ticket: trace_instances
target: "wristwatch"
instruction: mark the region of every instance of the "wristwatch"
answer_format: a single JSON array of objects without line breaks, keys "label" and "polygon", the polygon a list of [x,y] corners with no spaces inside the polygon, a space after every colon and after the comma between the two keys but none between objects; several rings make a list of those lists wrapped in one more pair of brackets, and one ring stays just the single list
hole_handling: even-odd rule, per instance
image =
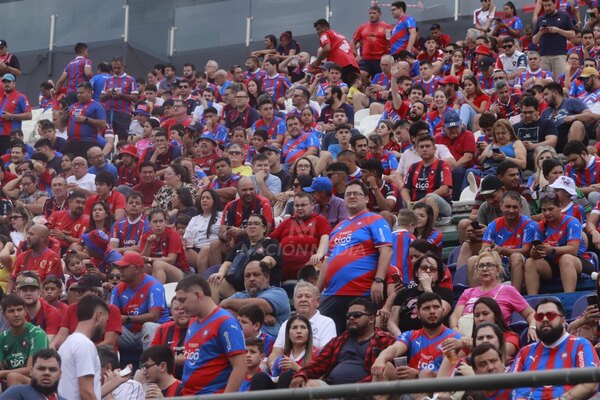
[{"label": "wristwatch", "polygon": [[89,119],[87,116],[84,121],[87,125],[89,121]]},{"label": "wristwatch", "polygon": [[132,322],[132,320],[131,316],[128,316],[125,321],[126,324],[128,324]]},{"label": "wristwatch", "polygon": [[375,279],[374,277],[374,282],[380,283],[384,283],[384,279],[380,277],[376,277]]}]

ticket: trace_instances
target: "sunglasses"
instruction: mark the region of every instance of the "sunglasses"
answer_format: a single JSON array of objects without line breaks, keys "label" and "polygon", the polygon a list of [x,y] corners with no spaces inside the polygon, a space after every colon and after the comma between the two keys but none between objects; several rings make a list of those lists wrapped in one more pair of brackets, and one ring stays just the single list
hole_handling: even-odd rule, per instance
[{"label": "sunglasses", "polygon": [[370,316],[371,314],[365,312],[361,312],[355,311],[357,312],[349,312],[346,314],[346,318],[349,319],[353,318],[356,319],[366,315],[366,316]]},{"label": "sunglasses", "polygon": [[513,47],[513,45],[503,45],[504,50],[505,49],[509,49]]},{"label": "sunglasses", "polygon": [[540,200],[547,198],[553,199],[557,197],[557,193],[556,192],[552,190],[549,190],[545,192],[541,192],[539,195]]},{"label": "sunglasses", "polygon": [[543,313],[539,313],[539,312],[534,313],[534,319],[538,322],[542,322],[547,317],[548,321],[552,321],[559,317],[562,317],[563,315],[557,312],[550,311],[550,312]]},{"label": "sunglasses", "polygon": [[121,274],[109,274],[108,277],[108,279],[118,279],[120,280],[122,276]]},{"label": "sunglasses", "polygon": [[228,154],[233,155],[242,155],[242,152],[236,151],[228,151]]}]

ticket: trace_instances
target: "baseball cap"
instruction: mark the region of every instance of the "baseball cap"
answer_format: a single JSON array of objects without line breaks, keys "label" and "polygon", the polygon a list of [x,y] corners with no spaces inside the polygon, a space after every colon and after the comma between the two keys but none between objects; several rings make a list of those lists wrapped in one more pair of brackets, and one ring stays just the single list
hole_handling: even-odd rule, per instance
[{"label": "baseball cap", "polygon": [[214,135],[215,134],[209,133],[205,133],[200,136],[200,139],[206,139],[211,141],[216,145],[218,144],[216,139]]},{"label": "baseball cap", "polygon": [[550,188],[557,189],[562,189],[564,190],[572,196],[577,196],[575,181],[571,178],[567,176],[560,176],[559,178],[555,180],[555,182],[549,185]]},{"label": "baseball cap", "polygon": [[479,65],[481,70],[487,70],[487,69],[495,64],[495,60],[491,57],[484,57],[479,61]]},{"label": "baseball cap", "polygon": [[431,25],[430,30],[432,30],[441,29],[441,28],[440,24],[436,23],[435,23]]},{"label": "baseball cap", "polygon": [[138,157],[137,150],[135,146],[130,144],[129,145],[123,146],[120,150],[120,154],[127,154],[137,159]]},{"label": "baseball cap", "polygon": [[189,125],[188,128],[190,131],[195,132],[202,131],[203,129],[203,127],[201,123],[197,121]]},{"label": "baseball cap", "polygon": [[82,241],[88,248],[91,251],[95,254],[104,254],[108,246],[109,238],[107,234],[100,230],[96,229],[84,234],[81,237]]},{"label": "baseball cap", "polygon": [[261,153],[261,154],[267,151],[272,151],[277,153],[278,154],[282,153],[281,152],[281,150],[277,147],[273,145],[266,145],[259,149],[259,153]]},{"label": "baseball cap", "polygon": [[460,86],[460,83],[457,77],[448,75],[450,76],[447,76],[438,83],[441,85],[452,84]]},{"label": "baseball cap", "polygon": [[12,82],[16,81],[16,77],[12,74],[11,73],[7,73],[2,76],[2,81],[9,80],[7,81],[12,81]]},{"label": "baseball cap", "polygon": [[463,124],[458,113],[453,109],[450,109],[445,112],[443,119],[444,127],[445,128],[459,127]]},{"label": "baseball cap", "polygon": [[36,278],[31,276],[25,275],[20,275],[17,277],[16,288],[20,289],[24,287],[31,287],[40,288],[40,284],[39,279]]},{"label": "baseball cap", "polygon": [[3,47],[7,47],[7,42],[4,40],[0,40],[0,48]]},{"label": "baseball cap", "polygon": [[144,267],[145,262],[144,259],[139,253],[130,251],[125,254],[122,259],[115,262],[114,265],[118,266],[119,267],[126,267],[130,265],[134,265],[138,267]]},{"label": "baseball cap", "polygon": [[479,188],[479,193],[483,195],[488,195],[493,193],[504,186],[501,180],[495,176],[492,175],[487,177],[482,180],[480,190]]},{"label": "baseball cap", "polygon": [[328,62],[324,62],[319,68],[322,70],[327,70],[332,67],[331,66],[335,65],[335,63],[331,61],[326,61]]},{"label": "baseball cap", "polygon": [[102,288],[102,282],[98,276],[94,274],[89,274],[84,276],[78,280],[77,288],[83,290],[93,288]]},{"label": "baseball cap", "polygon": [[140,103],[142,104],[138,104],[134,112],[134,116],[136,114],[142,115],[148,117],[152,116],[151,115],[149,106],[146,104]]},{"label": "baseball cap", "polygon": [[488,47],[483,45],[480,45],[476,47],[475,52],[477,54],[487,55],[487,56],[491,55],[490,47],[489,49]]},{"label": "baseball cap", "polygon": [[600,76],[599,72],[594,68],[592,67],[587,67],[585,68],[584,68],[579,76],[579,77],[584,78],[586,78],[592,76]]},{"label": "baseball cap", "polygon": [[305,192],[312,193],[316,191],[332,191],[333,188],[332,183],[330,179],[326,177],[316,177],[313,181],[310,187],[307,187],[303,189]]}]

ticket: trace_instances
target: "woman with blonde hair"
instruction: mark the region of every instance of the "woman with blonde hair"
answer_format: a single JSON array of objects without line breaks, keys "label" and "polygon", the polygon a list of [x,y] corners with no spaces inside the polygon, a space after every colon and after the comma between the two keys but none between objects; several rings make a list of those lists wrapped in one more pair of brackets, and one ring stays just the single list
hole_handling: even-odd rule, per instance
[{"label": "woman with blonde hair", "polygon": [[[535,326],[533,317],[534,311],[517,289],[510,285],[503,285],[502,281],[505,274],[500,255],[496,251],[484,249],[479,255],[476,260],[475,279],[479,282],[480,286],[466,289],[460,297],[454,310],[450,317],[450,325],[451,329],[464,331],[464,335],[468,336],[471,332],[473,324],[473,312],[474,306],[478,299],[482,297],[492,297],[498,304],[501,310],[504,320],[509,324],[513,311],[521,314],[525,320],[527,320],[530,326]],[[528,335],[531,338],[535,337],[535,331],[531,328]]]},{"label": "woman with blonde hair", "polygon": [[499,163],[508,160],[512,161],[521,169],[525,169],[527,162],[527,151],[522,141],[518,139],[511,123],[506,119],[500,119],[493,124],[493,137],[492,142],[488,144],[477,159],[478,163],[482,166],[483,176],[496,175],[496,168]]},{"label": "woman with blonde hair", "polygon": [[547,186],[549,184],[548,180],[544,176],[542,169],[542,165],[545,160],[552,159],[557,159],[558,156],[556,151],[552,146],[543,145],[535,148],[533,155],[533,160],[535,168],[535,173],[531,175],[526,185],[534,192],[536,192]]}]

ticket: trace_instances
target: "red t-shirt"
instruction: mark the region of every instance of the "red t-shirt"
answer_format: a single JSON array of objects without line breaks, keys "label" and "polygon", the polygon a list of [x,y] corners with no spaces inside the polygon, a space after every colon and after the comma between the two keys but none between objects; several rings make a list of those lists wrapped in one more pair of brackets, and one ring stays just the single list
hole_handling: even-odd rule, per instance
[{"label": "red t-shirt", "polygon": [[57,309],[47,303],[44,299],[40,297],[39,300],[41,307],[40,309],[34,318],[30,318],[28,313],[25,314],[26,320],[39,327],[45,331],[49,335],[53,335],[57,334],[60,327],[61,321],[61,315]]},{"label": "red t-shirt", "polygon": [[0,182],[2,187],[3,187],[9,182],[17,178],[17,175],[14,174],[10,172],[6,171],[4,174],[4,176]]},{"label": "red t-shirt", "polygon": [[193,159],[194,164],[199,166],[206,175],[210,176],[215,174],[214,167],[214,161],[220,156],[217,154],[212,154],[207,156],[203,156],[197,157]]},{"label": "red t-shirt", "polygon": [[[105,329],[106,332],[115,332],[120,335],[122,332],[122,325],[121,314],[119,308],[112,304],[108,304],[109,310],[109,315],[107,325]],[[60,325],[61,328],[64,327],[68,329],[70,333],[74,332],[77,327],[78,322],[77,313],[77,303],[68,306],[67,311],[63,315]],[[103,341],[104,337],[95,343],[97,344]]]},{"label": "red t-shirt", "polygon": [[328,44],[330,45],[330,52],[327,58],[327,61],[331,61],[343,67],[351,65],[359,69],[357,61],[348,42],[344,36],[330,29],[319,36],[320,46],[323,47]]},{"label": "red t-shirt", "polygon": [[[476,153],[476,146],[474,136],[472,132],[465,130],[459,135],[456,139],[452,140],[445,135],[447,134],[439,134],[435,136],[435,144],[441,144],[446,145],[455,159],[458,160],[466,153],[472,153],[474,156]],[[475,157],[473,159],[465,168],[469,168],[474,165]]]},{"label": "red t-shirt", "polygon": [[[181,236],[171,227],[166,227],[163,235],[152,243],[150,257],[165,257],[172,253],[176,253],[177,257],[175,265],[183,271],[189,271],[189,267],[186,259]],[[143,234],[140,241],[140,249],[143,250],[146,244],[148,236],[154,233],[150,230],[149,232]]]},{"label": "red t-shirt", "polygon": [[384,54],[389,54],[389,43],[388,34],[391,35],[393,28],[390,24],[381,21],[374,24],[370,22],[360,25],[354,34],[353,38],[354,42],[360,42],[361,48],[361,55],[363,59],[370,60],[380,60]]},{"label": "red t-shirt", "polygon": [[[51,229],[58,229],[66,233],[73,238],[81,238],[82,234],[88,229],[89,223],[89,215],[83,214],[79,217],[74,219],[68,210],[53,213],[48,219],[48,227]],[[70,244],[61,239],[61,247],[68,247]]]},{"label": "red t-shirt", "polygon": [[175,352],[179,350],[183,350],[183,342],[185,338],[187,331],[187,326],[184,328],[179,328],[175,325],[175,321],[170,321],[160,325],[157,330],[151,343],[151,346],[165,345]]},{"label": "red t-shirt", "polygon": [[331,231],[331,226],[325,217],[320,214],[314,214],[307,220],[300,220],[294,217],[287,218],[282,221],[268,237],[276,239],[280,242],[281,253],[284,261],[282,272],[282,280],[297,279],[298,272],[308,261],[312,255],[316,253],[322,235],[328,235]]},{"label": "red t-shirt", "polygon": [[133,191],[138,191],[142,193],[144,199],[143,203],[144,207],[151,207],[155,196],[158,191],[161,187],[165,185],[165,182],[155,179],[152,183],[148,184],[145,183],[141,183],[133,187]]},{"label": "red t-shirt", "polygon": [[[117,209],[125,209],[126,205],[126,199],[124,195],[116,190],[112,190],[107,198],[104,200],[108,206],[111,213],[114,215]],[[98,200],[102,200],[99,195],[91,195],[86,202],[84,214],[91,215],[92,210],[93,206]]]},{"label": "red t-shirt", "polygon": [[486,105],[485,110],[489,109],[489,108],[491,104],[491,97],[485,93],[481,93],[472,100],[473,104],[478,108],[482,108],[481,107],[482,102],[487,101]]},{"label": "red t-shirt", "polygon": [[35,271],[43,282],[48,275],[54,275],[61,278],[63,276],[61,259],[58,254],[51,250],[46,248],[40,256],[36,257],[32,254],[32,250],[27,250],[16,256],[13,269],[11,273],[11,277],[14,281],[22,271]]}]

